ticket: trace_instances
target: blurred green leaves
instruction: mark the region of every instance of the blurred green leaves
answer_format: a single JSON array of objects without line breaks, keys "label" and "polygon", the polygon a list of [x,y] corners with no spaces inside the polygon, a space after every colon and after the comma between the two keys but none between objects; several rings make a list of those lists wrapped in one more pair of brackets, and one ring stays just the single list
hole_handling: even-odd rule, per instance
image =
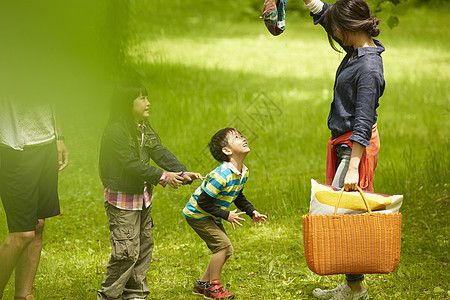
[{"label": "blurred green leaves", "polygon": [[12,94],[18,100],[41,101],[49,101],[66,104],[73,102],[88,102],[96,97],[96,90],[111,78],[117,69],[117,64],[121,61],[119,56],[122,43],[121,26],[124,22],[123,9],[117,9],[117,5],[125,8],[128,1],[88,0],[77,0],[59,1],[55,0],[27,1],[1,1],[0,6],[0,38],[2,42],[0,49],[0,67],[2,71],[0,77],[0,89],[3,94]]},{"label": "blurred green leaves", "polygon": [[397,16],[391,16],[393,15],[389,16],[387,23],[389,27],[390,28],[392,29],[393,28],[397,26],[398,26],[399,22],[399,20]]}]

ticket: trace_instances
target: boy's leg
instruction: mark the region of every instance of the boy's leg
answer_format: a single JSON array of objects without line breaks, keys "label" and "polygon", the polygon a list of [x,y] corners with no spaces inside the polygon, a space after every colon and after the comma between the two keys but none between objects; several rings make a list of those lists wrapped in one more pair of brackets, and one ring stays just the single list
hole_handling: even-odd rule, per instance
[{"label": "boy's leg", "polygon": [[149,208],[145,208],[141,211],[140,234],[140,252],[139,257],[134,267],[134,269],[124,289],[123,296],[122,294],[123,299],[145,298],[150,292],[147,280],[147,273],[150,267],[153,247],[154,247],[152,230],[153,224],[151,213],[151,204]]},{"label": "boy's leg", "polygon": [[40,219],[36,229],[34,238],[28,246],[23,252],[18,261],[15,270],[15,297],[25,297],[28,295],[32,294],[32,289],[34,280],[37,270],[40,259],[41,252],[42,248],[42,242],[44,226],[44,219]]},{"label": "boy's leg", "polygon": [[105,206],[108,219],[108,224],[111,234],[111,245],[112,247],[111,256],[107,266],[105,278],[97,295],[97,299],[120,299],[125,286],[133,272],[135,264],[139,256],[139,246],[140,248],[139,235],[141,211],[130,211],[119,209],[105,202]]},{"label": "boy's leg", "polygon": [[222,268],[225,262],[233,253],[233,248],[230,240],[226,233],[224,226],[221,224],[216,224],[214,220],[210,219],[198,220],[185,219],[188,223],[200,237],[204,240],[208,247],[213,253],[213,255],[201,279],[202,282],[208,282],[219,279]]},{"label": "boy's leg", "polygon": [[205,271],[205,272],[200,281],[205,282],[210,282],[216,280],[220,280],[220,276],[223,265],[230,256],[227,256],[228,251],[230,247],[227,247],[213,254]]}]

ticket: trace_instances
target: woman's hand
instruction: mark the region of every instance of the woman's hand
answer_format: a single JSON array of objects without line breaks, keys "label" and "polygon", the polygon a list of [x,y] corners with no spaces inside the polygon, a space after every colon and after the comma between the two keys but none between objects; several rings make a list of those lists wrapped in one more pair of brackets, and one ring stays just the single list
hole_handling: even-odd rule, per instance
[{"label": "woman's hand", "polygon": [[241,218],[240,215],[245,214],[245,212],[241,212],[237,213],[237,209],[234,210],[229,212],[229,215],[227,221],[228,221],[232,224],[234,231],[235,229],[235,224],[239,225],[240,226],[244,226],[238,221],[245,221],[245,219]]},{"label": "woman's hand", "polygon": [[183,180],[188,182],[193,181],[197,179],[203,180],[205,178],[203,177],[202,177],[200,173],[185,172],[183,175]]},{"label": "woman's hand", "polygon": [[252,220],[253,218],[253,225],[256,225],[256,223],[259,223],[259,226],[262,226],[261,222],[262,220],[264,224],[266,222],[267,216],[265,215],[260,214],[258,211],[254,210],[253,213]]},{"label": "woman's hand", "polygon": [[359,175],[358,168],[354,169],[355,168],[350,169],[350,166],[345,177],[344,182],[344,190],[347,191],[353,191],[358,189],[356,187],[359,181]]},{"label": "woman's hand", "polygon": [[352,150],[349,165],[348,170],[344,179],[344,187],[343,187],[345,191],[351,191],[356,190],[356,187],[359,182],[359,166],[361,159],[363,153],[365,149],[366,148],[357,142],[353,142]]}]

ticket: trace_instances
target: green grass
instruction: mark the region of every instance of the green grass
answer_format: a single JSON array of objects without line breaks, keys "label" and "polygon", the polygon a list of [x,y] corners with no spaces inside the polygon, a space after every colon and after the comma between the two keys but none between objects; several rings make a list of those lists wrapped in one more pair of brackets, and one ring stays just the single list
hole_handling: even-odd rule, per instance
[{"label": "green grass", "polygon": [[[166,145],[191,170],[205,174],[215,166],[205,147],[213,132],[228,125],[236,125],[250,140],[251,152],[245,161],[250,169],[250,179],[246,187],[247,199],[270,218],[264,227],[251,227],[250,220],[235,231],[227,227],[236,252],[223,268],[222,280],[242,299],[309,299],[315,287],[332,287],[342,281],[342,276],[318,276],[308,270],[303,254],[301,216],[309,211],[310,177],[325,182],[326,143],[330,135],[326,125],[335,71],[342,56],[332,51],[321,28],[313,27],[306,13],[293,12],[289,15],[286,32],[275,38],[269,35],[251,1],[229,1],[225,3],[214,1],[152,1],[150,6],[137,1],[136,23],[141,41],[130,50],[150,92],[152,124]],[[400,26],[391,31],[383,22],[380,39],[388,50],[383,54],[387,89],[380,101],[378,122],[382,146],[374,184],[379,193],[404,194],[401,261],[396,271],[388,275],[367,275],[366,284],[372,299],[444,299],[450,296],[448,268],[449,258],[449,171],[449,110],[450,48],[448,7],[440,12],[411,8],[397,13],[400,17]],[[71,153],[71,166],[60,174],[61,215],[47,220],[42,257],[35,283],[36,299],[93,299],[103,279],[110,251],[109,236],[102,200],[102,189],[97,170],[99,143],[108,113],[108,92],[104,92],[105,98],[88,106],[70,105],[61,111],[67,144]],[[176,190],[155,188],[153,213],[155,247],[152,265],[148,274],[152,299],[197,299],[190,291],[194,280],[201,275],[211,255],[200,239],[188,226],[180,213],[188,198],[199,183]],[[7,234],[5,215],[0,213],[0,233],[2,240]],[[13,297],[13,278],[5,290],[5,300]],[[258,111],[270,116],[262,119],[252,114]],[[271,103],[269,113],[263,103]]]}]

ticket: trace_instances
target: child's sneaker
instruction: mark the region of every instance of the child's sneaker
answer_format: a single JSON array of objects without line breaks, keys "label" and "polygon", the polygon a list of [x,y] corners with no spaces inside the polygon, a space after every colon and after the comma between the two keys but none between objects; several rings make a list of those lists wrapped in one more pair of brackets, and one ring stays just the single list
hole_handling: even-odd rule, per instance
[{"label": "child's sneaker", "polygon": [[203,295],[205,294],[205,290],[209,284],[208,282],[195,281],[193,289],[193,293],[199,295]]},{"label": "child's sneaker", "polygon": [[317,288],[313,291],[313,294],[316,298],[321,299],[345,300],[360,300],[358,299],[368,300],[369,298],[367,289],[365,287],[359,292],[352,292],[351,288],[345,283],[342,283],[335,288],[330,290],[324,290]]},{"label": "child's sneaker", "polygon": [[235,295],[231,293],[225,288],[220,284],[219,280],[215,280],[210,283],[205,290],[204,297],[207,299],[233,299]]}]

